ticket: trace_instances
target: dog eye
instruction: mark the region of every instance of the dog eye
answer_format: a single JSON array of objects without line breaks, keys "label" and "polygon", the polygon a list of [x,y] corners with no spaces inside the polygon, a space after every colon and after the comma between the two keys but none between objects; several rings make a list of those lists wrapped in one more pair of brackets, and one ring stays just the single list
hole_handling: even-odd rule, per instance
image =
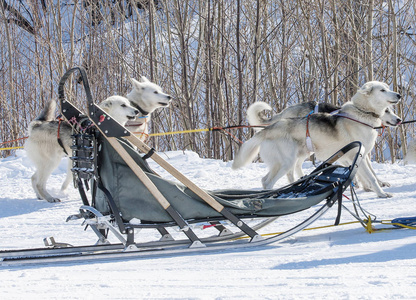
[{"label": "dog eye", "polygon": [[155,94],[158,94],[158,91],[154,91]]},{"label": "dog eye", "polygon": [[122,104],[121,107],[123,107],[123,108],[128,106],[125,105],[127,104]]},{"label": "dog eye", "polygon": [[382,92],[383,92],[387,91],[384,89],[379,90]]}]

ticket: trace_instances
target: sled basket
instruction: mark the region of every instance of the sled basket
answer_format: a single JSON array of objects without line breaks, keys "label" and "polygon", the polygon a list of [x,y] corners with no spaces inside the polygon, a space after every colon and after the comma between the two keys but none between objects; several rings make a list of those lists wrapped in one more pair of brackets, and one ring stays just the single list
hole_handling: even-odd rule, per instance
[{"label": "sled basket", "polygon": [[[258,191],[248,190],[226,190],[204,191],[233,214],[242,218],[283,216],[307,209],[325,200],[331,199],[343,186],[348,186],[351,176],[351,168],[337,165],[325,164],[316,169],[309,175],[295,183],[279,189]],[[151,223],[170,222],[174,221],[167,211],[163,208],[117,152],[111,146],[106,139],[101,137],[99,143],[102,147],[99,156],[99,177],[105,189],[109,191],[116,204],[123,221],[128,222],[132,219],[138,219],[145,223]],[[166,198],[174,209],[186,220],[205,220],[213,218],[221,219],[222,215],[208,204],[204,200],[183,184],[164,179],[151,170],[147,163],[138,152],[133,149],[127,142],[120,139],[120,143],[130,156],[143,170],[157,188]],[[103,214],[114,214],[109,205],[106,193],[98,189],[95,201],[95,208]]]}]

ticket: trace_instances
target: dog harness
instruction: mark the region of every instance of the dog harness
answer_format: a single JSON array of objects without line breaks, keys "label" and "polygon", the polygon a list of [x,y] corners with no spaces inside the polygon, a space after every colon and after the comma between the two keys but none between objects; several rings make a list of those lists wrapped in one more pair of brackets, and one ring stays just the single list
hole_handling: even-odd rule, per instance
[{"label": "dog harness", "polygon": [[313,112],[312,112],[307,115],[306,132],[306,146],[309,152],[311,153],[315,152],[315,150],[310,136],[309,129],[309,119]]},{"label": "dog harness", "polygon": [[[317,103],[314,110],[310,112],[307,116],[306,131],[306,144],[308,151],[312,153],[316,151],[315,150],[310,136],[309,129],[309,119],[312,114],[320,112],[319,111],[318,105]],[[340,113],[340,110],[337,110],[330,113],[331,115],[335,115],[339,117],[348,119],[353,121],[371,128],[372,129],[376,129],[375,127],[371,125],[361,121],[355,119],[344,113]],[[384,132],[385,127],[386,126],[382,125],[382,129],[383,129],[380,135],[379,136],[383,134]],[[372,114],[374,117],[378,118],[381,117],[373,113]]]},{"label": "dog harness", "polygon": [[63,121],[65,120],[60,117],[62,116],[58,116],[58,122],[57,139],[58,143],[61,147],[66,155],[69,156],[69,155],[64,146],[61,138],[60,137],[60,129],[62,121]]},{"label": "dog harness", "polygon": [[307,116],[306,133],[306,145],[309,152],[311,153],[315,152],[315,150],[310,136],[309,129],[309,121],[310,115],[314,114],[319,112],[319,103],[317,102],[314,108]]},{"label": "dog harness", "polygon": [[142,109],[138,104],[131,102],[130,102],[132,106],[138,110],[139,110],[142,115],[143,116],[137,117],[135,118],[138,119],[144,119],[144,122],[140,123],[127,122],[130,124],[126,124],[125,127],[133,127],[131,126],[138,127],[144,125],[143,131],[139,132],[132,132],[136,135],[140,135],[139,139],[140,138],[144,136],[142,135],[145,135],[147,139],[148,135],[145,132],[148,126],[147,121],[150,113]]}]

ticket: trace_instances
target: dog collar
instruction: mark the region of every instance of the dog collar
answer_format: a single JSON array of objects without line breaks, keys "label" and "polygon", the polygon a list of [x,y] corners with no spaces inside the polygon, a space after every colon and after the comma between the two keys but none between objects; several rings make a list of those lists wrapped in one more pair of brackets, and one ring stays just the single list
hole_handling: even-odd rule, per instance
[{"label": "dog collar", "polygon": [[131,104],[134,108],[138,109],[143,116],[146,116],[150,114],[150,113],[142,109],[140,106],[133,102],[131,102]]},{"label": "dog collar", "polygon": [[365,114],[368,114],[375,118],[380,118],[380,115],[377,114],[373,112],[368,112],[361,109],[357,107],[355,107],[356,109]]}]

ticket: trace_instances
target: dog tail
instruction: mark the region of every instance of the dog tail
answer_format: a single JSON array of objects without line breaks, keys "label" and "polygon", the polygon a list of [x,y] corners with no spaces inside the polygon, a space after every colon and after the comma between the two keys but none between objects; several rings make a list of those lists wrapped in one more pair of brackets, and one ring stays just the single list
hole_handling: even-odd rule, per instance
[{"label": "dog tail", "polygon": [[242,145],[233,162],[232,167],[234,170],[242,167],[252,162],[259,152],[260,150],[260,145],[263,140],[260,134],[255,134],[251,139],[247,141]]},{"label": "dog tail", "polygon": [[47,102],[44,108],[41,113],[40,113],[36,119],[36,120],[41,121],[53,121],[55,118],[55,113],[57,104],[55,100],[49,100],[51,101]]},{"label": "dog tail", "polygon": [[[250,105],[247,110],[247,117],[248,121],[251,126],[256,126],[268,124],[271,120],[272,119],[267,117],[264,111],[268,111],[271,115],[272,109],[270,105],[265,102],[259,101]],[[261,128],[254,128],[255,132],[261,130]]]}]

